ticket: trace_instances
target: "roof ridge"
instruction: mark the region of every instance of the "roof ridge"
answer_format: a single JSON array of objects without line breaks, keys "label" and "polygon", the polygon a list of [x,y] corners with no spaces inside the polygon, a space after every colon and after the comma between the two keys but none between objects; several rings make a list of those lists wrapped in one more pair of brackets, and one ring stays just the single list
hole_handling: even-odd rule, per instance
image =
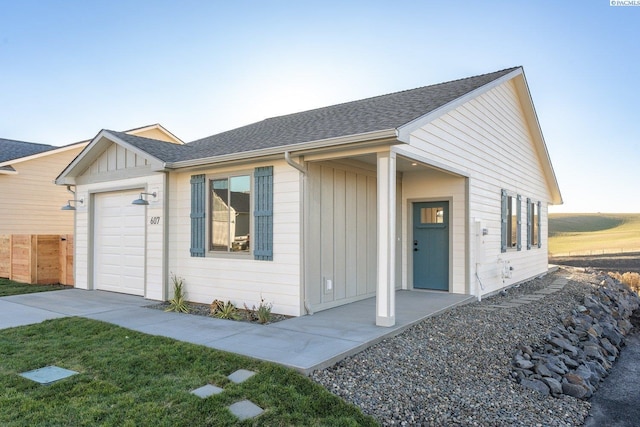
[{"label": "roof ridge", "polygon": [[429,88],[433,88],[439,86],[482,77],[492,74],[498,74],[507,71],[512,71],[522,67],[520,66],[515,66],[491,72],[451,80],[418,87],[409,89],[407,89],[369,97],[330,105],[292,113],[276,116],[266,118],[260,121],[254,122],[257,123],[274,119],[277,119],[303,113],[309,113],[326,109],[338,107],[344,105],[352,104],[374,100],[385,97]]}]

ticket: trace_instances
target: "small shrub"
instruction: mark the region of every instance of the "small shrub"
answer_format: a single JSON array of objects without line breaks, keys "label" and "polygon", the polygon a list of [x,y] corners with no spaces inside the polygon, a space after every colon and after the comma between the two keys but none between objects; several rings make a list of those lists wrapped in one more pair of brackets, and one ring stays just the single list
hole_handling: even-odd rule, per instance
[{"label": "small shrub", "polygon": [[627,272],[622,274],[618,273],[611,273],[610,271],[609,275],[619,281],[627,285],[634,291],[637,293],[640,291],[640,273],[632,272]]},{"label": "small shrub", "polygon": [[231,320],[239,320],[240,318],[237,307],[229,301],[225,303],[218,300],[214,300],[211,305],[210,315],[217,318]]},{"label": "small shrub", "polygon": [[264,324],[268,323],[271,319],[271,311],[273,304],[271,303],[265,303],[265,299],[261,297],[260,303],[256,311],[259,323]]},{"label": "small shrub", "polygon": [[189,307],[185,297],[184,284],[184,279],[172,273],[171,281],[172,279],[174,290],[174,294],[173,298],[169,300],[169,307],[165,311],[169,312],[171,311],[176,312],[189,313]]}]

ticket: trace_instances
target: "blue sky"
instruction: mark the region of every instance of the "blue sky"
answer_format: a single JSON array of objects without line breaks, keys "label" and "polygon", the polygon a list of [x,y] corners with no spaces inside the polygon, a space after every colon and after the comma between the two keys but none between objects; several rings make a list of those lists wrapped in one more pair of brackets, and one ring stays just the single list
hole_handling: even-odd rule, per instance
[{"label": "blue sky", "polygon": [[609,0],[503,1],[269,1],[131,1],[0,0],[0,137],[59,145],[90,139],[102,128],[122,130],[159,122],[186,142],[270,117],[523,65],[565,203],[551,212],[640,212],[639,170],[640,166],[640,119],[637,114],[640,91],[640,7],[612,7]]}]

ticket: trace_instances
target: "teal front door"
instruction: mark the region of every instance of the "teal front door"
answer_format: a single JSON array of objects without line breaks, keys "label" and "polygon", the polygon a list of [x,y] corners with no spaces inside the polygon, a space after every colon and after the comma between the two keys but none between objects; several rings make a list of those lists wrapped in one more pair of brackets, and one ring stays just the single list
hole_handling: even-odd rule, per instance
[{"label": "teal front door", "polygon": [[443,290],[448,292],[449,286],[449,202],[421,202],[413,204],[413,239],[412,243],[413,263],[413,287],[417,289]]}]

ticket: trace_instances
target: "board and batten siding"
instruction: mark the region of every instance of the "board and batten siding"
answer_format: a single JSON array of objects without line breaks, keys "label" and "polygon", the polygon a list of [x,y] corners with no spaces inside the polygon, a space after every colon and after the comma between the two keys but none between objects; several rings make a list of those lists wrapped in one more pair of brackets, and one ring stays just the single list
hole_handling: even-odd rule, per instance
[{"label": "board and batten siding", "polygon": [[69,211],[63,211],[59,209],[66,204],[67,200],[74,199],[73,194],[69,193],[65,186],[54,185],[54,180],[58,175],[79,153],[84,146],[75,148],[52,154],[43,154],[32,159],[16,163],[13,167],[18,174],[0,174],[0,198],[6,208],[0,210],[0,235],[21,234],[72,234],[74,228],[73,213]]},{"label": "board and batten siding", "polygon": [[171,189],[170,204],[170,215],[169,268],[171,272],[185,279],[187,300],[209,304],[215,299],[232,302],[242,309],[245,303],[249,307],[258,306],[262,297],[266,303],[272,303],[274,313],[296,316],[303,314],[301,305],[300,224],[300,192],[301,180],[299,172],[282,161],[239,167],[220,167],[198,170],[197,174],[207,174],[207,189],[209,177],[236,174],[252,174],[255,168],[261,166],[273,166],[273,261],[256,260],[251,256],[236,254],[214,254],[207,251],[204,257],[190,257],[190,193],[190,178],[195,172],[171,173],[169,184]]},{"label": "board and batten siding", "polygon": [[[467,102],[411,133],[409,150],[413,151],[453,170],[463,171],[469,178],[469,219],[468,236],[470,243],[470,266],[467,279],[472,294],[479,284],[475,276],[476,270],[484,288],[480,294],[490,293],[505,286],[545,273],[547,269],[547,206],[551,197],[538,155],[534,147],[530,131],[514,83],[508,81]],[[521,233],[522,241],[526,243],[526,198],[541,202],[541,226],[542,247],[527,250],[525,243],[521,251],[510,250],[501,254],[501,188],[523,196]],[[481,221],[484,228],[488,228],[488,235],[484,237],[484,257],[476,257],[476,244],[475,221]],[[503,278],[501,273],[504,262],[509,262],[513,269],[511,278]],[[459,264],[459,260],[454,255],[454,262]]]},{"label": "board and batten siding", "polygon": [[376,229],[377,178],[375,170],[353,167],[328,162],[308,163],[307,184],[305,254],[305,302],[311,310],[317,311],[376,295]]}]

